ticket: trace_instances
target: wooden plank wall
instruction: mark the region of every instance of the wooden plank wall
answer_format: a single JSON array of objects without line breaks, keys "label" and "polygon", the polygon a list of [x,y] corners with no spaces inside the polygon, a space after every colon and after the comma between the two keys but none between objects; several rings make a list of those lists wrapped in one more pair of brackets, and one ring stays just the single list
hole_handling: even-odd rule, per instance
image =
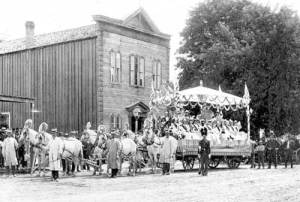
[{"label": "wooden plank wall", "polygon": [[[27,71],[27,67],[25,62],[28,56],[28,53],[24,51],[25,52],[18,52],[13,54],[1,55],[0,58],[0,95],[9,95],[23,97],[30,97],[30,71]],[[30,108],[29,104],[16,104],[5,102],[0,102],[0,112],[10,112],[12,121],[10,125],[14,128],[16,128],[23,124],[27,117],[30,116],[29,112]]]},{"label": "wooden plank wall", "polygon": [[[88,39],[58,44],[4,55],[0,55],[0,94],[9,95],[31,97],[36,98],[35,108],[42,112],[34,114],[35,126],[36,130],[41,122],[47,122],[50,128],[56,127],[61,131],[67,132],[71,130],[82,130],[85,125],[89,120],[95,128],[97,122],[96,71],[96,38]],[[29,108],[29,104],[3,103],[0,103],[0,111],[8,111],[12,113],[12,128],[22,127],[26,119],[30,117]]]}]

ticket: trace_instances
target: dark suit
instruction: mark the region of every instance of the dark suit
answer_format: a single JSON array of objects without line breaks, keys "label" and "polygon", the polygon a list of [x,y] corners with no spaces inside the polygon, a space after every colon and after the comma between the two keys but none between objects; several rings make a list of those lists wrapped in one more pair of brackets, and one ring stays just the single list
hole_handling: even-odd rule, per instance
[{"label": "dark suit", "polygon": [[268,141],[266,145],[268,152],[268,158],[269,164],[268,168],[271,168],[272,161],[274,164],[276,169],[277,167],[277,153],[280,145],[279,144],[276,139],[272,139],[268,140]]},{"label": "dark suit", "polygon": [[200,161],[199,174],[206,175],[207,175],[208,169],[209,160],[210,148],[210,142],[206,139],[207,140],[202,139],[199,143],[199,148],[198,152],[200,156]]},{"label": "dark suit", "polygon": [[201,135],[204,136],[202,135],[207,135],[208,131],[206,127],[204,125],[200,130]]},{"label": "dark suit", "polygon": [[291,163],[291,168],[293,168],[293,153],[295,146],[295,141],[293,140],[290,140],[286,141],[283,145],[284,152],[285,166],[287,169],[287,164],[289,160]]}]

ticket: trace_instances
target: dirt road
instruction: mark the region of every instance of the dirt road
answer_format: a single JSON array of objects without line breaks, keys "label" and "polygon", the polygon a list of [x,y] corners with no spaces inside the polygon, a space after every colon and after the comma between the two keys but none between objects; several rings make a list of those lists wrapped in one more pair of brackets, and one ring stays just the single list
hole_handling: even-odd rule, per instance
[{"label": "dirt road", "polygon": [[26,175],[21,175],[14,178],[0,177],[0,202],[29,201],[60,201],[69,202],[84,201],[88,202],[97,201],[160,201],[164,202],[173,201],[215,201],[219,202],[234,201],[291,201],[300,202],[300,166],[297,166],[293,169],[285,169],[281,166],[277,169],[265,170],[249,169],[247,165],[240,168],[235,170],[223,169],[219,169],[210,172],[207,177],[200,176],[195,172],[177,172],[167,176],[145,174],[134,177],[120,177],[113,179],[97,176],[91,176],[92,173],[82,172],[75,178],[69,177],[61,178],[59,182],[50,182],[50,172],[45,178],[33,177]]}]

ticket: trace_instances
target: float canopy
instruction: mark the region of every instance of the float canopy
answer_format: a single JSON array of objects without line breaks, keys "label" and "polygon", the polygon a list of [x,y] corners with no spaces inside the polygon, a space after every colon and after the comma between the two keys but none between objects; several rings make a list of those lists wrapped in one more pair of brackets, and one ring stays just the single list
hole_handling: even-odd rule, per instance
[{"label": "float canopy", "polygon": [[173,102],[186,106],[189,105],[195,106],[198,105],[201,107],[212,107],[221,109],[230,110],[237,111],[235,110],[249,107],[250,99],[248,88],[245,83],[244,97],[240,97],[227,93],[223,92],[219,86],[219,90],[215,90],[210,88],[204,87],[201,85],[197,87],[187,89],[180,91],[173,91],[173,93],[168,92],[162,96],[154,96],[157,97],[153,99],[154,103],[159,105],[162,104],[166,104],[167,106]]},{"label": "float canopy", "polygon": [[240,97],[227,93],[223,92],[220,90],[216,90],[209,88],[201,86],[191,88],[180,91],[178,93],[179,100],[185,102],[190,102],[205,103],[213,105],[224,106],[228,106],[237,105],[245,107],[249,104],[248,100],[244,97]]}]

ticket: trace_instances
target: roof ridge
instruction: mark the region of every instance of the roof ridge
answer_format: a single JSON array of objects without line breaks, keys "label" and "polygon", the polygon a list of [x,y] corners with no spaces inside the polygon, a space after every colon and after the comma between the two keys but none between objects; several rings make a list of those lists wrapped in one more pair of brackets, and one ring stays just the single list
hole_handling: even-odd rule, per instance
[{"label": "roof ridge", "polygon": [[32,48],[45,46],[64,42],[75,40],[83,39],[96,36],[96,28],[97,28],[96,24],[89,24],[91,25],[87,25],[63,30],[52,32],[36,35],[33,36],[33,44],[29,45],[25,43],[27,42],[26,37],[0,42],[0,54],[3,54],[12,52],[19,51]]},{"label": "roof ridge", "polygon": [[[61,30],[50,32],[39,34],[33,36],[34,38],[37,37],[44,36],[48,35],[53,34],[64,32],[71,31],[78,29],[81,29],[85,27],[89,27],[90,25],[90,27],[95,26],[96,29],[96,23],[93,24],[87,25],[86,25],[78,27],[70,28],[62,30]],[[1,44],[6,42],[10,42],[18,40],[24,40],[27,38],[25,37],[19,37],[21,38],[17,38],[8,40],[4,40],[0,42],[0,50],[1,48]]]}]

